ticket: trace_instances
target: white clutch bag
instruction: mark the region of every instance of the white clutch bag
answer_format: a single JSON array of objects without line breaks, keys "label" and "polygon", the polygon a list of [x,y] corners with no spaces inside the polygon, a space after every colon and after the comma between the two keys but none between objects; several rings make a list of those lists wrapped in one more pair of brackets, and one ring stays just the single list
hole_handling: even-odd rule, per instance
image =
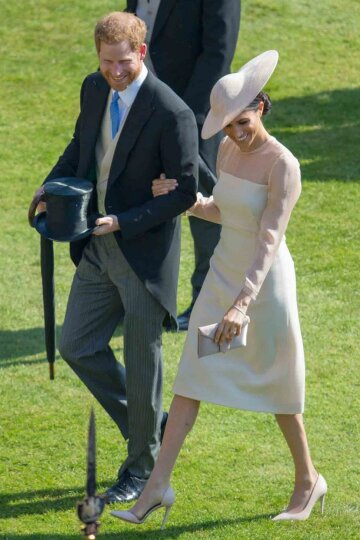
[{"label": "white clutch bag", "polygon": [[241,331],[239,336],[235,336],[230,342],[226,342],[222,344],[215,343],[214,340],[215,335],[218,325],[218,323],[207,325],[198,328],[198,358],[218,353],[225,353],[230,350],[233,349],[246,346],[247,338],[248,325],[250,321],[250,318],[246,316],[242,325]]}]

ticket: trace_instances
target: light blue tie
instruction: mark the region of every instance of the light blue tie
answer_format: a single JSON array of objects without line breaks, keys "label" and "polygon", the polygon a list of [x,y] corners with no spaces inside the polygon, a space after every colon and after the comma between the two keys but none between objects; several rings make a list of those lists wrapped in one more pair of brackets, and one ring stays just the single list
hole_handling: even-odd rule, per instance
[{"label": "light blue tie", "polygon": [[112,99],[110,106],[111,126],[112,135],[112,139],[114,139],[119,129],[122,116],[124,111],[119,106],[119,98],[120,98],[119,94],[116,90],[113,94]]}]

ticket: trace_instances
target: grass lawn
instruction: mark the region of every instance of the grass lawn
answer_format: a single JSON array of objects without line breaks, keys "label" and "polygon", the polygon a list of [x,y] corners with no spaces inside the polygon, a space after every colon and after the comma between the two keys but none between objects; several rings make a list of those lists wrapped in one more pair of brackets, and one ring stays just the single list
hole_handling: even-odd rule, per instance
[{"label": "grass lawn", "polygon": [[[156,515],[141,528],[133,528],[104,513],[99,537],[110,540],[207,539],[346,540],[360,538],[359,375],[360,265],[359,213],[360,187],[359,149],[360,145],[359,88],[360,56],[360,4],[358,0],[256,0],[244,1],[240,34],[233,69],[266,49],[275,48],[280,51],[280,63],[268,87],[275,106],[267,127],[302,161],[303,191],[286,235],[297,268],[298,296],[307,363],[307,394],[305,419],[314,461],[330,485],[323,517],[317,507],[309,521],[302,523],[272,523],[268,518],[285,507],[292,488],[293,471],[288,451],[271,415],[261,415],[203,404],[197,424],[187,440],[174,474],[173,483],[178,499],[164,532],[159,533],[160,516]],[[107,11],[123,7],[124,2],[97,1],[21,0],[1,3],[1,65],[0,108],[1,196],[0,366],[1,382],[0,439],[0,538],[10,540],[74,540],[79,538],[79,526],[73,506],[85,493],[85,443],[91,396],[59,357],[56,363],[56,380],[49,381],[44,348],[38,235],[26,225],[29,200],[70,138],[78,109],[80,84],[86,74],[98,68],[92,38],[94,22]],[[127,450],[116,429],[96,403],[99,491],[109,487]],[[66,245],[56,244],[57,323],[60,331],[73,270]],[[164,403],[169,406],[172,385],[185,334],[164,334],[165,362]],[[184,218],[179,310],[187,306],[190,296],[189,278],[194,264],[188,226]],[[122,340],[120,333],[112,343],[121,358]]]}]

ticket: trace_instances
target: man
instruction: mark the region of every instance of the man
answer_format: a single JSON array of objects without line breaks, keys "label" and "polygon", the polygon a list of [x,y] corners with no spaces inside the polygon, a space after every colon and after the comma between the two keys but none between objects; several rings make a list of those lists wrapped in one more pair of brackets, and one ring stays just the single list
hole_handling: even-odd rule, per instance
[{"label": "man", "polygon": [[[221,134],[205,141],[201,139],[200,134],[206,115],[210,107],[209,98],[212,87],[218,79],[229,72],[237,41],[240,21],[240,0],[127,0],[127,11],[134,12],[146,22],[148,28],[147,39],[149,49],[146,61],[148,67],[183,99],[195,114],[199,132],[200,165],[199,170],[199,189],[205,197],[211,195],[216,179],[216,157]],[[179,330],[187,330],[192,307],[199,293],[209,267],[209,260],[219,239],[220,226],[191,216],[189,222],[194,243],[195,257],[195,268],[191,278],[192,290],[192,300],[190,306],[178,318]]]},{"label": "man", "polygon": [[[107,491],[108,502],[131,500],[138,497],[151,471],[159,449],[162,414],[162,377],[161,334],[164,321],[175,321],[180,242],[179,215],[192,205],[196,199],[197,131],[193,113],[177,95],[148,71],[144,64],[146,25],[131,13],[114,12],[102,18],[95,27],[95,41],[101,70],[90,75],[84,80],[81,91],[81,109],[72,140],[45,181],[62,177],[95,178],[98,211],[104,216],[96,220],[97,227],[87,244],[82,241],[71,244],[72,259],[78,265],[69,298],[59,347],[60,353],[116,423],[128,444],[128,456],[120,468],[117,483]],[[151,181],[162,173],[178,180],[179,188],[168,196],[152,198]],[[116,360],[108,343],[122,317],[124,326],[124,359],[126,370]]]}]

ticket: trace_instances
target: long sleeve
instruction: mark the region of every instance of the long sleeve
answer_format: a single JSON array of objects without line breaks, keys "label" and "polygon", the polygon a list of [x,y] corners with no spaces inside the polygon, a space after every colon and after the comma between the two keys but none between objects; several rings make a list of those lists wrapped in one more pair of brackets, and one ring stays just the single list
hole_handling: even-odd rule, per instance
[{"label": "long sleeve", "polygon": [[251,267],[247,270],[245,281],[241,291],[247,293],[254,300],[259,292],[259,291],[273,262],[285,232],[293,209],[301,193],[301,181],[299,164],[295,158],[284,153],[279,156],[274,164],[270,173],[269,180],[268,201],[261,219],[258,237],[258,243],[254,259]]},{"label": "long sleeve", "polygon": [[215,223],[221,224],[221,216],[219,208],[216,205],[213,199],[213,196],[208,197],[204,197],[199,191],[197,194],[197,200],[188,212],[191,215],[201,219]]},{"label": "long sleeve", "polygon": [[171,112],[164,123],[159,148],[162,160],[162,169],[168,178],[175,178],[178,182],[178,188],[165,197],[151,197],[139,206],[134,206],[116,215],[124,238],[129,239],[142,235],[150,229],[185,212],[194,202],[196,196],[197,182],[197,167],[198,143],[196,125],[194,115],[190,109],[185,108],[181,111]]},{"label": "long sleeve", "polygon": [[75,125],[75,129],[71,140],[60,157],[59,157],[57,162],[45,179],[43,183],[62,177],[77,177],[80,158],[80,134],[83,112],[82,113],[85,89],[88,84],[89,86],[90,77],[86,77],[82,84],[80,95],[80,112]]}]

